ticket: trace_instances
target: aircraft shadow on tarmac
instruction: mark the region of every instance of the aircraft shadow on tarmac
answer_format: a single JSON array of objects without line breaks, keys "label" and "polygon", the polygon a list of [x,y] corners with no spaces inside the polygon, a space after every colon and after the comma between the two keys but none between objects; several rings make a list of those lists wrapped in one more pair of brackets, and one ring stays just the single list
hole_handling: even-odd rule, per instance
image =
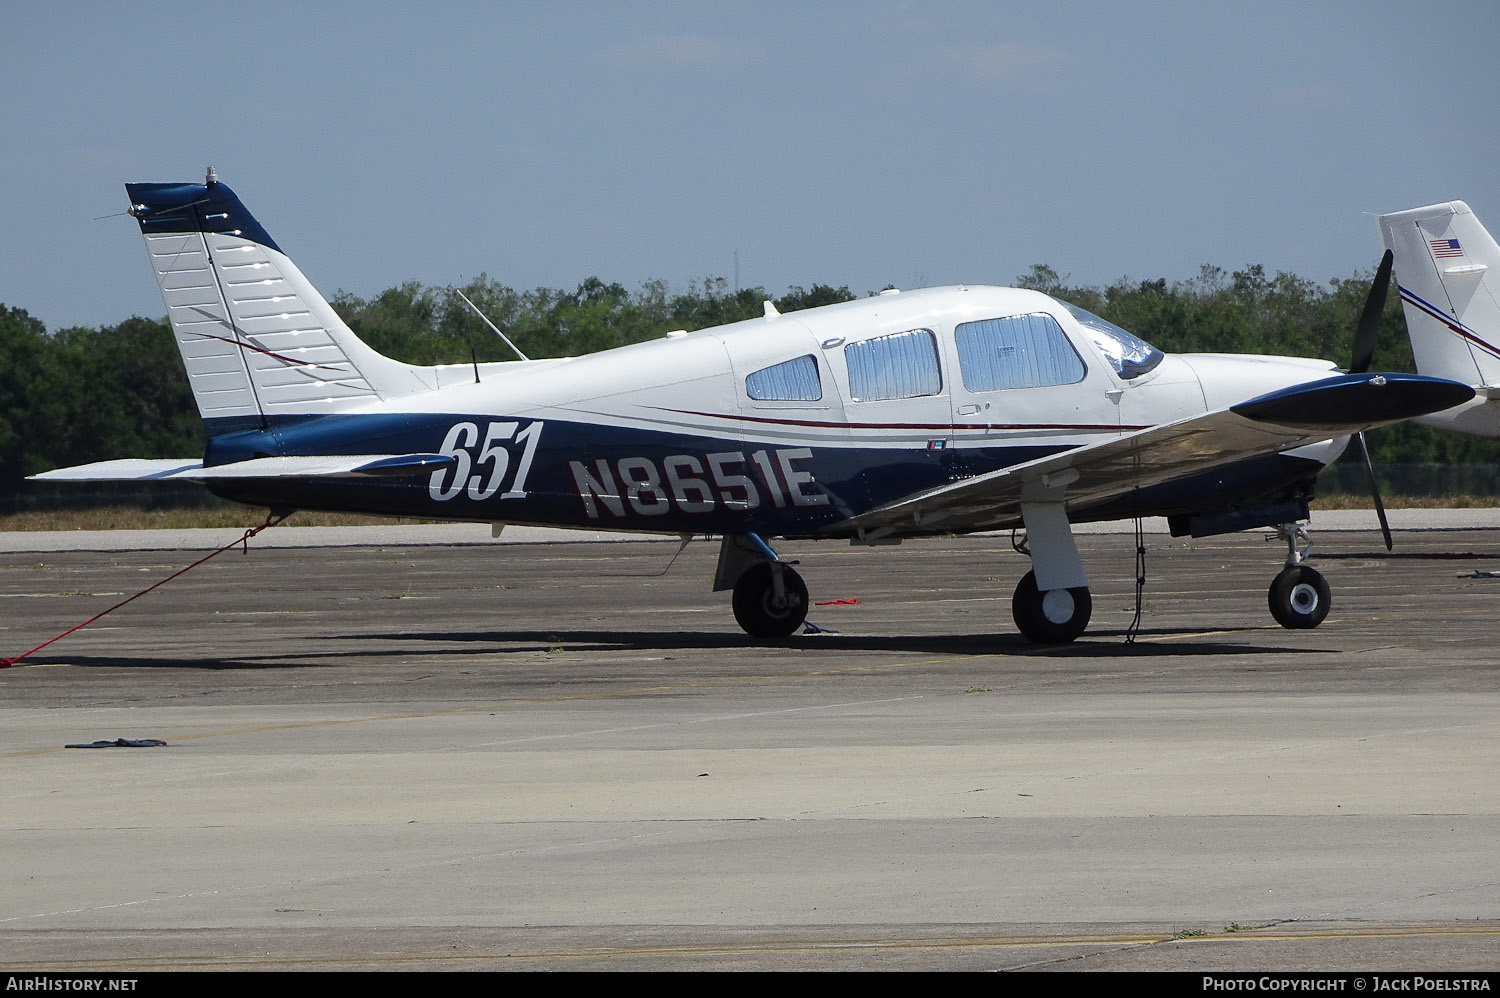
[{"label": "aircraft shadow on tarmac", "polygon": [[[1125,629],[1093,631],[1088,638],[1068,645],[1036,646],[1018,635],[964,634],[905,636],[843,634],[832,631],[754,642],[731,632],[590,630],[562,628],[543,630],[451,632],[447,631],[328,635],[316,642],[356,642],[364,647],[335,650],[312,649],[290,654],[245,655],[220,658],[133,658],[121,655],[38,658],[30,664],[67,664],[83,668],[246,670],[325,668],[372,658],[367,642],[395,642],[403,646],[391,653],[403,659],[466,656],[494,656],[557,651],[572,653],[591,652],[793,650],[815,662],[852,652],[882,652],[966,656],[1000,655],[1019,658],[1100,659],[1265,655],[1324,655],[1334,650],[1324,647],[1300,648],[1215,640],[1212,634],[1247,634],[1243,627],[1188,631],[1160,628],[1139,630],[1140,644],[1125,644]],[[1192,634],[1194,641],[1173,637]]]},{"label": "aircraft shadow on tarmac", "polygon": [[[1129,646],[1125,642],[1125,630],[1099,630],[1072,644],[1045,646],[1033,644],[1017,634],[857,635],[826,629],[820,633],[795,635],[786,639],[749,641],[742,635],[728,632],[592,630],[560,628],[549,630],[406,633],[359,636],[371,639],[408,642],[428,641],[473,643],[485,646],[471,653],[547,650],[560,647],[568,651],[608,651],[793,649],[811,656],[873,651],[1059,658],[1225,654],[1257,654],[1287,649],[1210,640],[1162,644],[1151,640]],[[1175,634],[1244,633],[1243,628],[1218,628],[1208,631],[1140,630],[1141,639],[1168,638]],[[1304,652],[1317,652],[1323,649],[1298,649]],[[453,654],[452,648],[440,653]]]},{"label": "aircraft shadow on tarmac", "polygon": [[855,651],[983,656],[1043,657],[1047,659],[1128,659],[1138,657],[1245,656],[1252,654],[1330,654],[1331,647],[1302,648],[1215,639],[1214,634],[1252,636],[1244,627],[1184,630],[1156,627],[1139,631],[1140,644],[1125,644],[1125,629],[1099,631],[1069,645],[1035,645],[1018,635],[971,633],[964,635],[855,635],[830,630],[771,641],[748,642],[740,633],[685,630],[591,630],[558,627],[544,630],[495,630],[369,633],[324,636],[317,643],[349,641],[366,646],[335,651],[315,648],[288,654],[247,654],[219,659],[135,659],[125,656],[59,656],[55,659],[37,659],[35,664],[66,663],[84,668],[244,669],[328,668],[373,656],[367,642],[400,642],[395,657],[503,656],[552,651],[720,651],[792,650],[818,661]]}]

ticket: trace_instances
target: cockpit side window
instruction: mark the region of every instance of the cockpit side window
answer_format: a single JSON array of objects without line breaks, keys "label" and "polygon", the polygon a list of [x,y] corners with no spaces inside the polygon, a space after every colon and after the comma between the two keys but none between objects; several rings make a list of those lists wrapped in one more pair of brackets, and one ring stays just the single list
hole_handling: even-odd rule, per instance
[{"label": "cockpit side window", "polygon": [[844,351],[849,374],[851,397],[857,401],[887,400],[936,395],[943,389],[935,336],[929,329],[916,329],[847,344]]},{"label": "cockpit side window", "polygon": [[750,399],[760,401],[819,401],[822,397],[821,381],[816,360],[811,354],[762,369],[747,376],[745,380],[746,393]]},{"label": "cockpit side window", "polygon": [[1130,380],[1148,372],[1160,364],[1164,356],[1162,352],[1144,340],[1096,315],[1066,302],[1061,302],[1084,328],[1096,346],[1105,356],[1122,379]]},{"label": "cockpit side window", "polygon": [[1066,385],[1082,381],[1087,373],[1086,366],[1056,321],[1049,315],[1038,313],[962,323],[954,331],[963,383],[971,391],[981,391]]}]

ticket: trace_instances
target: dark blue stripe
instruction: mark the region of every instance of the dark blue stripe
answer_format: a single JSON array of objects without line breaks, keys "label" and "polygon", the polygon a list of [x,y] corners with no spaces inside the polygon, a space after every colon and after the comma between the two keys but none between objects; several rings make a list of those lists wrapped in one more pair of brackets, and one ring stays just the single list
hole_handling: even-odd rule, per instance
[{"label": "dark blue stripe", "polygon": [[1447,314],[1438,308],[1407,289],[1398,285],[1398,290],[1402,298],[1445,325],[1462,338],[1467,340],[1494,356],[1500,357],[1500,349],[1487,342],[1471,329],[1454,317]]},{"label": "dark blue stripe", "polygon": [[[811,455],[787,461],[794,472],[812,476],[800,487],[787,484],[776,452],[804,450],[769,442],[604,426],[560,420],[544,420],[522,498],[504,498],[525,455],[522,437],[534,421],[524,417],[412,414],[367,414],[282,418],[268,430],[224,434],[212,439],[204,461],[211,466],[263,456],[439,453],[455,423],[472,423],[466,475],[481,494],[489,484],[496,460],[479,460],[490,423],[517,425],[511,440],[494,444],[505,451],[507,470],[493,496],[476,500],[454,485],[455,468],[363,479],[320,478],[216,481],[209,486],[216,494],[250,504],[295,509],[329,509],[415,517],[609,529],[777,536],[824,536],[843,533],[836,525],[853,516],[920,491],[1069,449],[1056,446],[1007,446],[929,450],[925,447],[805,448]],[[1318,461],[1273,455],[1233,464],[1172,483],[1145,488],[1107,504],[1074,512],[1075,522],[1208,512],[1301,493],[1323,467]],[[594,497],[595,517],[589,518],[572,466],[574,462],[601,480],[600,460],[623,497],[629,472],[653,476],[661,484],[638,495],[636,503]],[[724,500],[742,498],[743,491],[714,480],[705,456],[713,453],[739,455],[722,470],[748,478],[761,503],[754,509],[737,509]],[[695,459],[700,472],[682,471],[680,477],[701,481],[708,495],[694,487],[673,498],[663,462],[674,455]],[[793,487],[826,500],[818,505],[797,505],[789,492]],[[441,502],[432,496],[433,483],[456,496]],[[679,501],[685,497],[691,507],[711,498],[712,508],[696,512]],[[777,481],[767,481],[767,464]]]}]

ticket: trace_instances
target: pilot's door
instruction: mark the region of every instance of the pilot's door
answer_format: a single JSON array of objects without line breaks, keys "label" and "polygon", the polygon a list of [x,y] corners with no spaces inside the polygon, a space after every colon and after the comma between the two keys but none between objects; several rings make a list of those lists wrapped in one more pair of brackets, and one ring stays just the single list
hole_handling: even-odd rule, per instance
[{"label": "pilot's door", "polygon": [[1094,357],[1074,345],[1055,317],[1043,311],[960,323],[953,329],[952,348],[957,377],[952,380],[951,399],[955,443],[962,445],[970,475],[1087,442],[1089,436],[1119,432],[1119,408],[1115,381],[1085,357]]}]

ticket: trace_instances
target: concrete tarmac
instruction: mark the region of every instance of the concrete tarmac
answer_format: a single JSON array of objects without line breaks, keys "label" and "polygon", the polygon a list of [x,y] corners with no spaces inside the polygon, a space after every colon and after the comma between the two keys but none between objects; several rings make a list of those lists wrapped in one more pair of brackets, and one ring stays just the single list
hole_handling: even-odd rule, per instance
[{"label": "concrete tarmac", "polygon": [[[630,542],[265,547],[230,552],[0,673],[0,967],[7,971],[215,969],[942,969],[1496,972],[1500,964],[1500,669],[1492,641],[1500,599],[1500,529],[1405,530],[1388,556],[1373,529],[1317,533],[1312,561],[1333,585],[1333,613],[1316,631],[1284,631],[1268,616],[1265,592],[1285,553],[1259,531],[1202,540],[1149,538],[1142,623],[1133,644],[1135,541],[1117,533],[1080,538],[1095,597],[1091,630],[1073,646],[1038,649],[1014,634],[1008,600],[1027,565],[1004,537],[939,539],[871,550],[811,541],[781,546],[810,585],[816,633],[760,644],[739,633],[724,594],[709,593],[715,546]],[[193,561],[180,549],[0,553],[0,655],[18,654]],[[164,747],[66,748],[119,738],[165,740]]]}]

